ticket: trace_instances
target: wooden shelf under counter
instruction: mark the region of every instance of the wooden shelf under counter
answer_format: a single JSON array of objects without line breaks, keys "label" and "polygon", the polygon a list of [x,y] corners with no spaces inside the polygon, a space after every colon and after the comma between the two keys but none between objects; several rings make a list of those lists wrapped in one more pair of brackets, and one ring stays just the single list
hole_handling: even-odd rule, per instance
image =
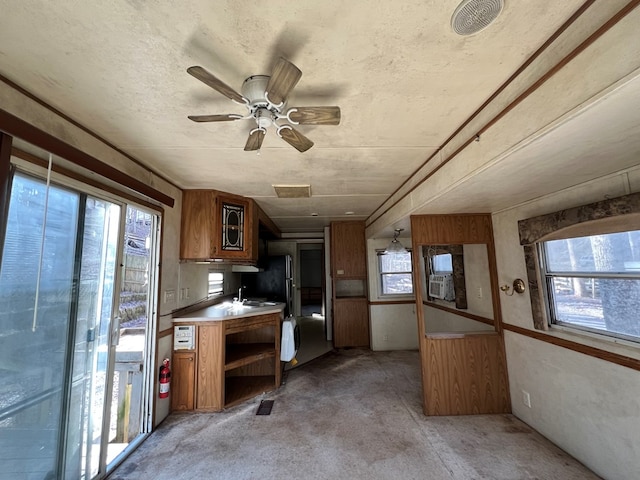
[{"label": "wooden shelf under counter", "polygon": [[226,344],[226,350],[225,371],[241,367],[268,358],[275,357],[276,352],[272,343],[255,343],[253,344]]},{"label": "wooden shelf under counter", "polygon": [[230,407],[257,395],[274,389],[275,376],[266,375],[264,376],[237,376],[227,377],[225,381],[225,390],[226,392],[225,407]]}]

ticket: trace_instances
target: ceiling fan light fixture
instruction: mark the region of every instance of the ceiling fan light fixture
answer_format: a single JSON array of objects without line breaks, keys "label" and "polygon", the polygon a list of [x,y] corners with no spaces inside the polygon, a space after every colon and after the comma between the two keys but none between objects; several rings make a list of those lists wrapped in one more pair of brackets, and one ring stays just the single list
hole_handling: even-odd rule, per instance
[{"label": "ceiling fan light fixture", "polygon": [[260,151],[263,137],[268,127],[274,126],[279,137],[300,152],[305,152],[315,144],[291,125],[339,125],[341,116],[340,108],[336,106],[296,107],[286,110],[287,97],[300,79],[302,72],[292,63],[281,57],[277,62],[270,76],[264,75],[254,75],[246,78],[242,85],[240,94],[217,77],[200,66],[192,66],[187,69],[188,73],[205,84],[231,100],[244,106],[248,111],[246,115],[232,114],[198,115],[188,115],[189,119],[195,122],[221,122],[241,120],[254,120],[258,128],[251,131],[244,147],[245,151]]},{"label": "ceiling fan light fixture", "polygon": [[249,105],[260,104],[267,105],[268,103],[265,97],[265,90],[270,77],[265,75],[254,75],[245,79],[242,85],[241,90],[242,96],[248,100]]},{"label": "ceiling fan light fixture", "polygon": [[395,229],[393,238],[389,246],[385,249],[384,254],[395,254],[406,253],[407,251],[406,249],[398,239],[398,237],[404,229]]},{"label": "ceiling fan light fixture", "polygon": [[265,129],[272,125],[274,120],[273,114],[266,108],[258,108],[255,113],[254,116],[259,129]]}]

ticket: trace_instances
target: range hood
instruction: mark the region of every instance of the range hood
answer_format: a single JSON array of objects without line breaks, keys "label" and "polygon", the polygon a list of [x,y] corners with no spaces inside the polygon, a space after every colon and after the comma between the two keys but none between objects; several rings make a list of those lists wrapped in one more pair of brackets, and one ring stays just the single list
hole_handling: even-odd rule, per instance
[{"label": "range hood", "polygon": [[231,268],[232,273],[233,272],[240,273],[261,272],[263,271],[263,268],[251,265],[237,265],[233,264]]}]

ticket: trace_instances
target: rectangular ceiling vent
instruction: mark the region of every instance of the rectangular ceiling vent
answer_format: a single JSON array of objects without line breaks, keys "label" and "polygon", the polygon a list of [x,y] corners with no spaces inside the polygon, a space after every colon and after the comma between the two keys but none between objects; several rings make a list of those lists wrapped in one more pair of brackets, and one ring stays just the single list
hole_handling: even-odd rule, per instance
[{"label": "rectangular ceiling vent", "polygon": [[272,185],[275,191],[278,198],[309,198],[311,195],[310,185]]}]

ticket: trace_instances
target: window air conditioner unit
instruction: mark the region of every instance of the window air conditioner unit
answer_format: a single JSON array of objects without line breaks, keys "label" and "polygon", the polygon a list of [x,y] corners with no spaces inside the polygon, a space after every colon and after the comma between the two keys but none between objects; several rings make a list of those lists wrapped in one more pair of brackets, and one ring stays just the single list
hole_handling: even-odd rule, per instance
[{"label": "window air conditioner unit", "polygon": [[452,274],[441,275],[433,274],[429,276],[428,290],[428,294],[430,297],[447,300],[452,300],[454,296],[453,293]]}]

